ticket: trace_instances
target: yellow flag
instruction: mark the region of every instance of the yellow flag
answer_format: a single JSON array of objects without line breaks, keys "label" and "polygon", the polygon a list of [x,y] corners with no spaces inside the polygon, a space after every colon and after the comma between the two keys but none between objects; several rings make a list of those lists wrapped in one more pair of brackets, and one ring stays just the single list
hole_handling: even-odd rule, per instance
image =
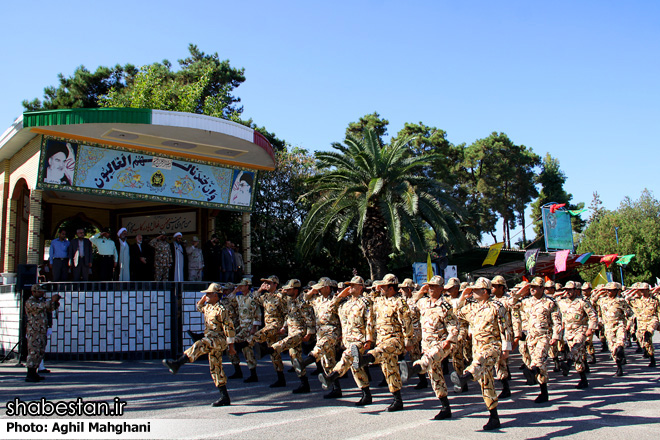
[{"label": "yellow flag", "polygon": [[599,285],[606,284],[607,284],[608,280],[607,282],[606,266],[603,266],[601,270],[592,281],[592,285],[594,288]]},{"label": "yellow flag", "polygon": [[490,246],[487,256],[483,262],[482,265],[483,266],[490,264],[490,265],[494,265],[504,244],[504,242],[500,242],[502,243],[496,243]]},{"label": "yellow flag", "polygon": [[427,253],[427,281],[432,280],[430,279],[434,276],[433,267],[431,261],[430,253]]}]

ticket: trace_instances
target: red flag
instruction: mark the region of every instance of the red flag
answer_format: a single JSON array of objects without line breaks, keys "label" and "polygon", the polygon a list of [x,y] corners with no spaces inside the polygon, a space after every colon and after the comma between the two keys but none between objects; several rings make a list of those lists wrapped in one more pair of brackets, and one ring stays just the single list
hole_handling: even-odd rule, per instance
[{"label": "red flag", "polygon": [[566,206],[566,203],[562,203],[564,204],[556,204],[550,205],[550,213],[555,213],[557,210],[558,209]]},{"label": "red flag", "polygon": [[545,276],[545,280],[546,282],[551,281],[553,281],[547,276]]},{"label": "red flag", "polygon": [[529,282],[529,281],[524,275],[523,278],[522,278],[524,282]]},{"label": "red flag", "polygon": [[610,254],[604,256],[600,259],[600,263],[604,263],[608,269],[610,265],[617,259],[618,255],[619,254]]}]

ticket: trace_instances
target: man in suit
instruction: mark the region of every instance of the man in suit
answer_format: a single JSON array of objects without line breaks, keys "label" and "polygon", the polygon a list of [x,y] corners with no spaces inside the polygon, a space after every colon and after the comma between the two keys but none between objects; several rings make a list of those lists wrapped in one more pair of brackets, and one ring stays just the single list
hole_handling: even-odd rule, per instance
[{"label": "man in suit", "polygon": [[88,281],[92,265],[92,260],[93,254],[91,241],[85,237],[84,229],[81,228],[76,230],[76,237],[70,241],[69,250],[70,267],[72,268],[73,281]]},{"label": "man in suit", "polygon": [[227,240],[225,246],[222,250],[221,255],[221,270],[222,282],[233,282],[236,269],[236,262],[234,257],[234,253],[231,241]]},{"label": "man in suit", "polygon": [[203,248],[204,262],[204,269],[203,278],[207,281],[220,281],[220,268],[221,250],[217,234],[212,234],[210,239],[206,243]]},{"label": "man in suit", "polygon": [[131,280],[138,281],[150,281],[154,279],[153,268],[153,256],[151,247],[147,243],[143,242],[143,236],[139,233],[136,237],[136,242],[130,245],[130,256],[131,276]]}]

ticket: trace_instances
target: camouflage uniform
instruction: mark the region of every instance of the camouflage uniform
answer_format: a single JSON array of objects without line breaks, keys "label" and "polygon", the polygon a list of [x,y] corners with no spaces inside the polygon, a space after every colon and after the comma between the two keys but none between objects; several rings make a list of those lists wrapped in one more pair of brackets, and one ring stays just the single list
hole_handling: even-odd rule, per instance
[{"label": "camouflage uniform", "polygon": [[169,271],[173,261],[169,243],[166,241],[159,240],[158,238],[154,238],[149,243],[154,250],[154,281],[167,281],[169,278]]},{"label": "camouflage uniform", "polygon": [[[470,373],[480,384],[484,401],[489,411],[497,407],[498,401],[494,386],[493,368],[500,358],[503,349],[509,352],[511,348],[512,334],[511,322],[507,319],[507,311],[501,302],[490,299],[483,302],[478,302],[474,300],[460,301],[458,307],[458,317],[464,319],[469,322],[473,347],[473,361],[464,371]],[[486,288],[490,291],[490,282],[487,287],[480,287],[476,284],[477,288]]]},{"label": "camouflage uniform", "polygon": [[219,302],[215,304],[197,304],[197,310],[204,314],[205,323],[205,327],[204,337],[196,342],[183,353],[189,358],[190,362],[194,362],[198,357],[204,354],[208,354],[211,376],[217,388],[226,385],[227,379],[222,367],[222,353],[226,350],[228,345],[234,343],[235,332],[232,320],[227,310]]},{"label": "camouflage uniform", "polygon": [[320,360],[326,374],[330,373],[336,364],[336,348],[340,339],[340,323],[338,313],[340,298],[334,297],[328,297],[326,298],[318,293],[308,300],[313,308],[316,321],[316,344],[310,353],[316,360]]},{"label": "camouflage uniform", "polygon": [[619,296],[612,298],[605,296],[597,298],[597,304],[602,313],[602,319],[606,340],[612,356],[612,359],[616,361],[616,352],[619,347],[624,348],[626,332],[626,322],[632,313],[625,299]]},{"label": "camouflage uniform", "polygon": [[455,314],[458,318],[458,333],[457,344],[453,347],[451,355],[453,368],[459,376],[463,374],[466,366],[470,364],[472,360],[472,340],[470,336],[468,321],[458,316],[458,312],[459,298],[448,298],[449,301],[453,308]]},{"label": "camouflage uniform", "polygon": [[406,302],[410,311],[412,321],[413,331],[412,345],[413,347],[410,353],[410,358],[413,362],[421,358],[421,348],[420,344],[422,340],[421,313],[415,302],[412,297],[410,298],[406,298]]},{"label": "camouflage uniform", "polygon": [[[239,294],[235,296],[238,304],[239,325],[235,338],[236,342],[246,342],[250,337],[250,333],[253,326],[261,324],[261,310],[251,294]],[[246,347],[241,350],[244,355],[249,369],[254,369],[257,365],[252,347]]]},{"label": "camouflage uniform", "polygon": [[[291,360],[295,359],[302,360],[302,354],[301,344],[304,337],[308,334],[314,334],[314,321],[313,312],[310,307],[301,296],[295,298],[284,295],[283,300],[284,312],[286,316],[286,322],[285,327],[287,331],[287,336],[271,346],[276,353],[280,353],[288,349]],[[298,376],[304,376],[307,372],[303,369]]]},{"label": "camouflage uniform", "polygon": [[589,329],[595,331],[597,327],[597,315],[590,303],[583,298],[577,297],[572,300],[568,298],[562,298],[557,301],[561,314],[564,331],[564,335],[570,351],[570,358],[575,364],[577,373],[585,372],[586,367],[584,362],[585,356],[586,331]]},{"label": "camouflage uniform", "polygon": [[[546,363],[550,346],[550,339],[559,339],[561,330],[561,317],[556,302],[551,298],[545,295],[540,298],[529,297],[522,300],[520,304],[520,314],[516,319],[521,322],[513,326],[520,331],[526,331],[527,334],[524,345],[529,357],[529,361],[524,363],[531,369],[535,367],[539,367],[539,372],[536,378],[539,384],[546,384],[548,379],[547,368]],[[519,333],[515,336],[522,339],[522,334]],[[525,355],[523,359],[525,362]]]},{"label": "camouflage uniform", "polygon": [[637,332],[636,334],[637,340],[649,356],[654,356],[654,350],[652,338],[645,338],[645,333],[649,332],[652,336],[655,330],[660,328],[659,317],[660,319],[660,306],[658,300],[652,296],[647,297],[634,297],[629,299],[628,302],[637,320]]},{"label": "camouflage uniform", "polygon": [[384,296],[378,296],[374,301],[375,325],[377,334],[376,339],[376,347],[368,352],[374,357],[374,363],[379,363],[388,385],[389,391],[393,393],[400,390],[402,386],[400,372],[398,366],[398,356],[404,352],[404,347],[412,345],[414,335],[410,310],[405,299],[399,296],[393,296],[388,298]]},{"label": "camouflage uniform", "polygon": [[[502,304],[506,312],[506,318],[508,322],[507,326],[513,330],[513,316],[519,313],[518,309],[515,304],[515,301],[509,296],[506,295],[501,297],[493,297],[492,299]],[[495,377],[499,380],[509,379],[509,373],[508,368],[509,358],[501,357],[495,365]]]},{"label": "camouflage uniform", "polygon": [[[282,295],[278,292],[271,292],[267,291],[261,292],[257,291],[254,298],[255,302],[264,308],[264,327],[249,338],[250,344],[267,342],[270,347],[279,339],[279,332],[284,324],[284,307]],[[276,351],[270,355],[274,367],[277,372],[283,372],[283,362],[280,354]]]},{"label": "camouflage uniform", "polygon": [[47,341],[48,319],[49,315],[59,307],[59,302],[54,302],[43,297],[39,298],[32,296],[25,302],[25,310],[27,318],[26,336],[28,351],[26,366],[29,369],[33,368],[36,369],[44,358]]},{"label": "camouflage uniform", "polygon": [[458,333],[458,321],[450,304],[442,298],[435,300],[429,297],[425,297],[416,302],[416,306],[420,312],[420,317],[422,336],[421,342],[423,354],[418,363],[422,368],[422,370],[426,370],[436,396],[440,398],[447,396],[447,390],[442,367],[442,361],[451,354],[451,347],[447,351],[441,347],[445,341],[449,341],[453,344],[457,343]]}]

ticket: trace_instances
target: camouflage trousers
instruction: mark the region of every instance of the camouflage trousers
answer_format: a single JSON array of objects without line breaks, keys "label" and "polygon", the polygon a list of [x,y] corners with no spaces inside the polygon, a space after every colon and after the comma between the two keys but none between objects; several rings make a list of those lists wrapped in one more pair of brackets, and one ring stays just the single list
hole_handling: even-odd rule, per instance
[{"label": "camouflage trousers", "polygon": [[579,327],[575,329],[566,329],[565,334],[566,342],[570,351],[569,358],[574,362],[576,371],[579,373],[585,372],[586,369],[585,364],[586,342],[586,327]]},{"label": "camouflage trousers", "polygon": [[453,367],[457,374],[462,375],[466,366],[470,364],[472,359],[472,344],[471,337],[467,334],[467,330],[459,332],[458,340],[454,347],[451,355]]},{"label": "camouflage trousers", "polygon": [[546,334],[536,334],[538,335],[528,334],[526,341],[527,350],[529,351],[530,361],[528,368],[539,367],[539,373],[536,378],[539,384],[545,384],[548,380],[548,375],[546,362],[547,362],[550,345],[550,336]]},{"label": "camouflage trousers", "polygon": [[644,333],[647,331],[651,333],[652,337],[658,324],[658,319],[651,321],[637,321],[637,329],[636,336],[637,340],[642,347],[650,356],[654,356],[654,348],[652,340],[647,343],[644,338]]},{"label": "camouflage trousers", "polygon": [[364,354],[364,343],[360,341],[353,342],[349,341],[343,341],[346,347],[339,362],[334,367],[332,371],[337,373],[342,376],[350,369],[356,384],[360,388],[364,388],[370,385],[368,377],[365,368],[357,369],[352,368],[352,364],[354,359],[351,353],[350,345],[357,345],[361,354]]},{"label": "camouflage trousers", "polygon": [[561,338],[564,336],[560,336],[560,340],[559,338],[555,343],[555,344],[549,346],[548,355],[548,357],[553,359],[558,357],[560,352],[564,351],[564,342]]},{"label": "camouflage trousers", "polygon": [[[245,347],[242,351],[249,369],[253,369],[257,367],[256,359],[254,355],[253,347]],[[250,336],[250,329],[246,327],[245,328],[241,326],[236,334],[235,338],[235,342],[241,342],[248,341]],[[235,355],[229,355],[229,358],[232,364],[239,365],[240,361],[238,353]]]},{"label": "camouflage trousers", "polygon": [[473,344],[472,363],[464,371],[471,373],[474,379],[480,384],[484,401],[490,411],[498,406],[498,400],[494,385],[494,378],[493,373],[494,367],[501,355],[501,343],[488,343],[484,344]]},{"label": "camouflage trousers", "polygon": [[317,337],[316,344],[310,353],[317,361],[320,361],[326,374],[330,373],[336,364],[336,350],[339,340],[336,327],[332,326],[322,326],[317,329]]},{"label": "camouflage trousers", "polygon": [[[258,331],[251,337],[249,341],[252,346],[255,343],[262,343],[266,342],[270,346],[277,342],[279,335],[279,328],[276,326],[268,325]],[[275,371],[279,372],[283,372],[284,369],[281,354],[276,351],[270,355]]]},{"label": "camouflage trousers", "polygon": [[530,366],[531,360],[528,347],[527,345],[527,341],[521,339],[518,346],[518,350],[521,356],[523,364],[528,367]]},{"label": "camouflage trousers", "polygon": [[423,349],[423,353],[419,361],[419,365],[426,371],[432,386],[433,391],[438,398],[446,397],[448,393],[442,367],[443,360],[452,354],[450,350],[445,350],[441,347],[442,341],[439,341],[433,344],[424,343]]},{"label": "camouflage trousers", "polygon": [[605,325],[605,335],[607,342],[609,348],[611,353],[612,359],[616,361],[616,356],[615,354],[619,346],[623,348],[626,336],[626,332],[625,327],[622,323],[614,323],[611,325]]},{"label": "camouflage trousers", "polygon": [[591,355],[595,355],[595,349],[593,343],[593,332],[590,336],[586,337],[585,344],[585,349],[587,354]]},{"label": "camouflage trousers", "polygon": [[28,352],[26,363],[26,368],[37,368],[45,356],[45,350],[47,343],[47,333],[35,332],[27,332],[26,336]]},{"label": "camouflage trousers", "polygon": [[[302,359],[302,351],[301,346],[302,340],[305,334],[305,329],[288,328],[288,335],[283,339],[273,344],[272,348],[277,353],[281,353],[286,350],[289,350],[289,354],[292,361],[296,359],[300,362]],[[298,377],[302,377],[306,375],[306,371],[304,368]]]},{"label": "camouflage trousers", "polygon": [[169,275],[169,266],[158,265],[154,265],[154,281],[168,281]]},{"label": "camouflage trousers", "polygon": [[402,354],[404,350],[404,345],[403,336],[395,334],[378,341],[376,347],[367,353],[374,355],[375,363],[380,364],[390,392],[393,393],[400,390],[402,387],[400,372],[398,366],[398,356]]},{"label": "camouflage trousers", "polygon": [[411,341],[413,347],[410,353],[410,358],[412,362],[414,362],[420,359],[422,355],[421,344],[422,337],[421,330],[415,330],[413,337]]},{"label": "camouflage trousers", "polygon": [[211,376],[217,388],[227,383],[227,378],[222,367],[222,354],[227,348],[227,342],[224,338],[210,337],[207,336],[197,341],[183,353],[190,359],[190,362],[194,362],[199,357],[204,354],[208,355]]},{"label": "camouflage trousers", "polygon": [[499,381],[509,378],[509,367],[508,369],[509,362],[509,358],[504,359],[501,355],[495,365],[495,376]]}]

